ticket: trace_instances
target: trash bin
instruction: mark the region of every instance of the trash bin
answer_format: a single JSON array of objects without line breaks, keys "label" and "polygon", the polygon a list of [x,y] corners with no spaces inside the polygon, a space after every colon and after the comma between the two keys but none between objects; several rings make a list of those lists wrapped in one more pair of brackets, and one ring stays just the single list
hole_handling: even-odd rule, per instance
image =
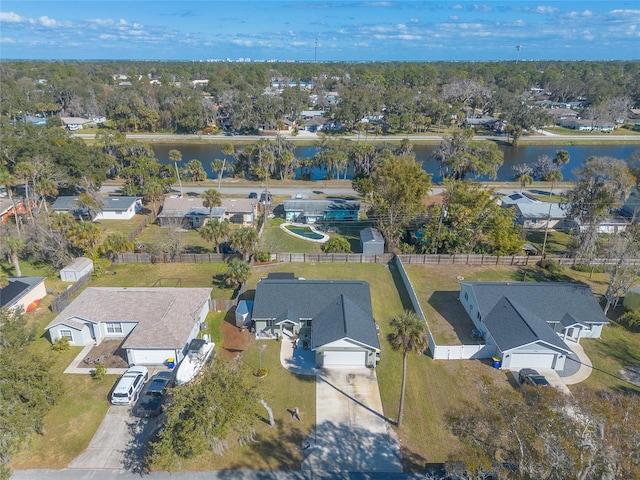
[{"label": "trash bin", "polygon": [[167,360],[168,368],[170,369],[174,369],[175,367],[175,359],[172,357]]},{"label": "trash bin", "polygon": [[497,357],[492,357],[492,364],[493,368],[500,369],[501,365],[501,358]]}]

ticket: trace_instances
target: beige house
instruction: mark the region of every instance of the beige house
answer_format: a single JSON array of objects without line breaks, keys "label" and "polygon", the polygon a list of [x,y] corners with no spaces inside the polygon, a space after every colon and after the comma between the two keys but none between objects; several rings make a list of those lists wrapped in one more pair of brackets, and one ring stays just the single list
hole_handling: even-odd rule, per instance
[{"label": "beige house", "polygon": [[257,217],[257,209],[258,199],[254,199],[244,198],[240,199],[232,198],[223,198],[221,207],[225,209],[225,212],[223,218],[232,223],[244,226],[253,226],[254,223]]},{"label": "beige house", "polygon": [[129,365],[162,365],[171,357],[178,363],[183,357],[191,340],[197,337],[209,311],[211,288],[130,288],[88,287],[49,324],[46,329],[52,342],[59,338],[69,338],[69,345],[76,346],[99,344],[105,339],[119,338],[123,340],[121,348],[125,350]]}]

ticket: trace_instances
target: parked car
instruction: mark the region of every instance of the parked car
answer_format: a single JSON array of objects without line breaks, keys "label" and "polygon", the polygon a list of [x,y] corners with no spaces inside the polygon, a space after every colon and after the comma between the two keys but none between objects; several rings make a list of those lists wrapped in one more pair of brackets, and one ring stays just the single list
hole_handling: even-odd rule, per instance
[{"label": "parked car", "polygon": [[518,379],[521,385],[528,385],[537,387],[546,386],[550,385],[546,378],[535,370],[530,368],[525,368],[520,370],[518,374]]},{"label": "parked car", "polygon": [[143,366],[135,366],[130,368],[121,376],[112,392],[111,399],[111,403],[114,405],[130,405],[136,401],[141,391],[149,377],[147,368]]},{"label": "parked car", "polygon": [[158,416],[161,412],[163,403],[168,389],[174,385],[174,372],[170,371],[164,371],[158,373],[152,377],[146,389],[140,397],[133,410],[134,415],[145,418]]},{"label": "parked car", "polygon": [[250,192],[248,196],[249,199],[254,199],[258,198],[257,192]]}]

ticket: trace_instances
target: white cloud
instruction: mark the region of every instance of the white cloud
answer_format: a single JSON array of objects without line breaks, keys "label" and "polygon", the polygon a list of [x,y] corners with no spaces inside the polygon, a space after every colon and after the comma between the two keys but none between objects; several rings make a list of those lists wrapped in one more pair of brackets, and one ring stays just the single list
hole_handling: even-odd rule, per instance
[{"label": "white cloud", "polygon": [[360,5],[364,7],[390,7],[392,6],[391,2],[387,2],[382,1],[378,2],[362,2]]},{"label": "white cloud", "polygon": [[458,21],[459,19],[459,17],[454,15],[455,16],[451,16],[448,18],[452,21]]},{"label": "white cloud", "polygon": [[0,37],[0,43],[13,44],[17,43],[12,38],[6,37]]},{"label": "white cloud", "polygon": [[419,19],[417,18],[411,18],[410,21],[410,23],[414,23],[415,24],[419,23]]},{"label": "white cloud", "polygon": [[627,16],[640,16],[640,10],[635,9],[616,9],[609,12],[614,15]]},{"label": "white cloud", "polygon": [[538,6],[535,8],[535,12],[541,14],[553,14],[558,12],[558,9],[554,7],[550,6]]},{"label": "white cloud", "polygon": [[456,10],[463,10],[464,7],[462,5],[458,4],[455,5],[451,7],[453,8],[451,9]]},{"label": "white cloud", "polygon": [[421,40],[422,38],[421,36],[417,35],[402,34],[397,36],[399,37],[397,38],[404,40]]},{"label": "white cloud", "polygon": [[54,27],[58,25],[57,21],[46,16],[42,16],[38,18],[38,20],[43,26],[50,27]]},{"label": "white cloud", "polygon": [[398,23],[397,27],[399,30],[403,30],[403,31],[407,30],[407,28],[406,24],[401,24],[403,23],[399,24]]},{"label": "white cloud", "polygon": [[492,8],[490,6],[486,5],[474,4],[473,7],[474,10],[478,11],[487,12],[491,12],[492,10]]},{"label": "white cloud", "polygon": [[27,19],[19,15],[14,12],[0,12],[0,22],[14,23],[18,23],[23,22]]}]

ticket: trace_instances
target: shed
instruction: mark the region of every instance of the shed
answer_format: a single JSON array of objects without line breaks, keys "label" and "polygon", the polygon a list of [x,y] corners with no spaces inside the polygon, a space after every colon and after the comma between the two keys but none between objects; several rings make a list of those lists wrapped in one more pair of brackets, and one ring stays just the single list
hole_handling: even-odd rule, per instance
[{"label": "shed", "polygon": [[235,313],[235,321],[237,327],[242,327],[246,326],[250,323],[251,319],[251,314],[253,307],[253,301],[243,300],[238,303]]},{"label": "shed", "polygon": [[73,262],[60,270],[60,277],[62,281],[69,282],[77,282],[80,278],[89,273],[93,272],[94,268],[93,262],[91,259],[84,257],[79,257],[75,259],[74,258]]},{"label": "shed", "polygon": [[360,231],[360,240],[362,252],[365,254],[384,254],[384,248],[385,244],[384,239],[381,233],[377,229],[369,227]]}]

